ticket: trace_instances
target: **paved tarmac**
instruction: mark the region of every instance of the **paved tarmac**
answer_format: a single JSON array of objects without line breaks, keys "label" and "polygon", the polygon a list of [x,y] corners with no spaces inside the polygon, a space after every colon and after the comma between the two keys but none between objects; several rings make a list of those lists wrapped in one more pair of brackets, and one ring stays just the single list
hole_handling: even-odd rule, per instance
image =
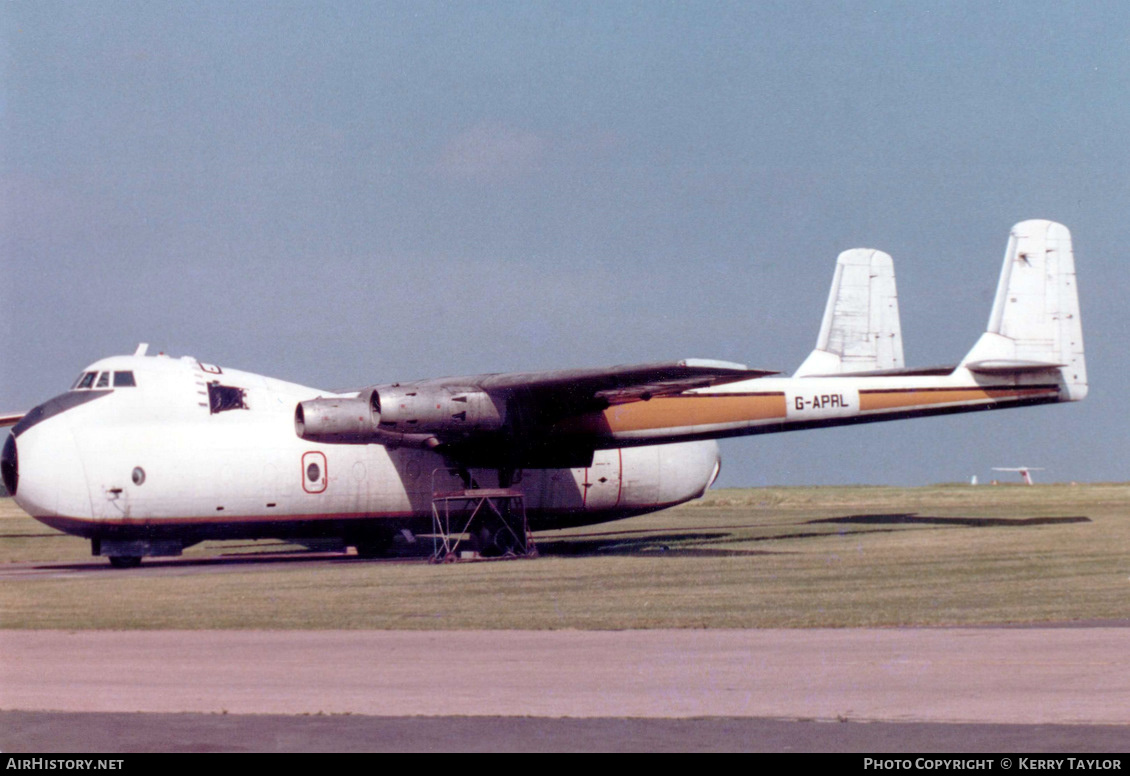
[{"label": "paved tarmac", "polygon": [[276,752],[550,752],[579,751],[626,752],[701,752],[976,753],[1121,753],[1127,751],[1127,728],[1118,726],[909,723],[863,723],[745,718],[652,719],[622,718],[470,717],[375,717],[351,715],[315,716],[10,712],[0,711],[0,747],[5,753]]},{"label": "paved tarmac", "polygon": [[994,628],[575,631],[0,631],[0,708],[7,710],[259,714],[355,714],[389,716],[705,717],[714,716],[950,722],[1130,724],[1130,655],[1127,628]]},{"label": "paved tarmac", "polygon": [[[866,743],[905,741],[910,724],[936,746],[953,735],[952,749],[994,751],[1008,740],[1027,740],[1030,751],[1057,739],[1046,730],[1066,730],[1083,749],[1116,751],[1130,739],[1130,658],[1126,628],[977,628],[655,631],[129,631],[0,631],[0,702],[7,735],[46,745],[63,729],[72,751],[120,751],[130,737],[99,734],[111,720],[133,719],[130,729],[160,728],[160,720],[171,714],[221,737],[181,741],[183,747],[230,749],[259,739],[263,751],[302,739],[309,720],[357,718],[351,726],[341,722],[337,748],[424,748],[448,740],[451,748],[529,748],[515,718],[538,719],[545,748],[557,750],[554,740],[575,742],[571,748],[622,749],[649,739],[677,749],[714,748],[872,748]],[[592,731],[634,730],[634,738],[569,736],[566,727],[590,719]],[[794,730],[793,739],[761,747],[779,722]],[[683,719],[686,739],[661,731]],[[433,735],[437,730],[471,730],[453,739]],[[449,721],[433,730],[421,717]],[[276,730],[256,740],[249,729]],[[45,738],[28,739],[28,730],[45,732]],[[18,741],[0,741],[5,752]]]}]

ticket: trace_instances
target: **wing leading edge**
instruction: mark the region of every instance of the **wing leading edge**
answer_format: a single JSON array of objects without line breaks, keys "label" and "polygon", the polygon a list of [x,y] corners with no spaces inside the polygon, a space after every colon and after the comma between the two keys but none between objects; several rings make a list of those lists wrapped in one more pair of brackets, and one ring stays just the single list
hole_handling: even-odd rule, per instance
[{"label": "wing leading edge", "polygon": [[537,394],[542,401],[560,402],[561,409],[575,410],[577,405],[605,405],[648,400],[654,397],[678,394],[693,388],[705,388],[778,374],[774,371],[751,369],[742,364],[708,359],[686,359],[679,361],[597,368],[486,375],[474,378],[443,378],[433,381],[424,381],[415,385],[473,385],[491,394],[514,395],[528,392]]}]

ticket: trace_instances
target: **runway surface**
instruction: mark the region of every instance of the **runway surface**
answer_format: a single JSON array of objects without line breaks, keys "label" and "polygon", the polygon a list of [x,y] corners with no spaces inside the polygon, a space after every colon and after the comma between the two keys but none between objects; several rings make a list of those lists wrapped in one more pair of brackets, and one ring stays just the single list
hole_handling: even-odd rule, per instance
[{"label": "runway surface", "polygon": [[272,714],[353,714],[383,716],[505,716],[681,718],[712,716],[939,722],[1130,724],[1130,654],[1124,627],[1085,628],[973,628],[797,630],[513,631],[134,631],[126,632],[0,631],[0,709],[29,711]]},{"label": "runway surface", "polygon": [[863,723],[747,718],[706,718],[684,719],[499,717],[373,717],[350,715],[320,716],[0,712],[0,748],[6,753],[35,752],[99,753],[136,752],[554,752],[574,751],[631,752],[729,752],[988,753],[1123,753],[1127,747],[1125,726],[908,723]]}]

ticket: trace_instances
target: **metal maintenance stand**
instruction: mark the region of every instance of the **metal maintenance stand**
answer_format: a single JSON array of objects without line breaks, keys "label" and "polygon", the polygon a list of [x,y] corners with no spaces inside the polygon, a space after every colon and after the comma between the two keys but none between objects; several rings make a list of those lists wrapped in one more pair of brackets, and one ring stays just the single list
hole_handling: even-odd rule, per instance
[{"label": "metal maintenance stand", "polygon": [[522,490],[515,488],[472,488],[453,491],[433,491],[432,507],[433,523],[433,549],[432,562],[533,557],[537,556],[536,546],[529,531]]}]

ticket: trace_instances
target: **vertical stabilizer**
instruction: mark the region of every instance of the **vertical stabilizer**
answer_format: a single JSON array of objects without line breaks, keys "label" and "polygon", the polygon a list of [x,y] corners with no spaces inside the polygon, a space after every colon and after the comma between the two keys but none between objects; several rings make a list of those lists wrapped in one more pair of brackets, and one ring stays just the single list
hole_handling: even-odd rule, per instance
[{"label": "vertical stabilizer", "polygon": [[893,261],[887,253],[871,249],[853,249],[839,254],[834,277],[816,347],[793,376],[829,375],[902,368],[904,363]]},{"label": "vertical stabilizer", "polygon": [[1019,223],[1012,229],[987,330],[962,362],[962,366],[976,373],[1006,375],[1058,372],[1067,389],[1064,400],[1080,400],[1087,394],[1087,384],[1081,323],[1071,236],[1066,226],[1046,220],[1030,220]]}]

